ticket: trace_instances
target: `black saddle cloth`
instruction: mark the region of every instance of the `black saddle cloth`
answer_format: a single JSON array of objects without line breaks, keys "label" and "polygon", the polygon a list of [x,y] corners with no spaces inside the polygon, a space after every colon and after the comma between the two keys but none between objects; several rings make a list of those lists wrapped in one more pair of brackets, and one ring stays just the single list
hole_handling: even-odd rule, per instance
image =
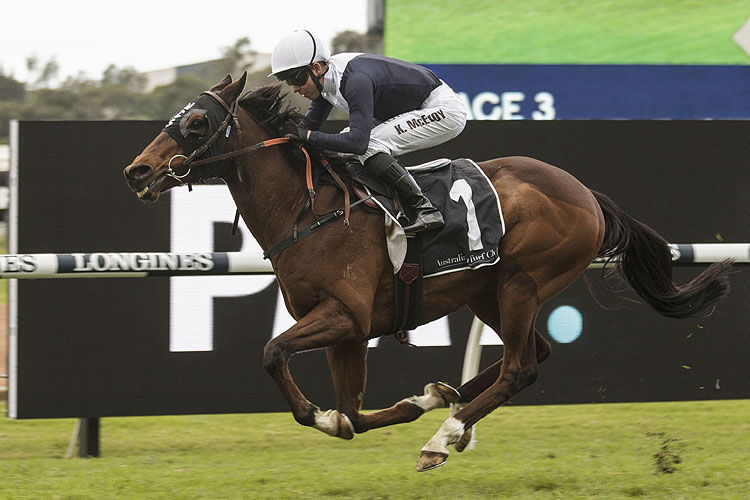
[{"label": "black saddle cloth", "polygon": [[[426,196],[443,215],[446,225],[441,230],[422,233],[422,251],[425,277],[495,264],[499,260],[498,247],[504,232],[504,222],[497,192],[477,164],[469,159],[439,160],[418,166],[408,168]],[[366,193],[372,196],[380,210],[387,212],[399,225],[403,225],[403,209],[390,193],[390,189],[362,168],[348,171],[353,180],[367,186]],[[363,189],[353,189],[357,196],[363,196]],[[414,217],[407,209],[406,218]]]}]

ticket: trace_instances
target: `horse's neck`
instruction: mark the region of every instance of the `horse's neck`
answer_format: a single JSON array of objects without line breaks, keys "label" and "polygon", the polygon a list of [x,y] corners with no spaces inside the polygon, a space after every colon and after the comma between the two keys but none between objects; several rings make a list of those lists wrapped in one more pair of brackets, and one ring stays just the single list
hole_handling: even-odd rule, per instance
[{"label": "horse's neck", "polygon": [[[282,148],[289,146],[282,145],[263,148],[240,157],[239,171],[226,181],[240,213],[248,228],[264,250],[291,234],[295,218],[305,205],[307,195],[303,172],[289,164]],[[244,140],[238,147],[245,147],[269,139],[254,122],[242,123]]]}]

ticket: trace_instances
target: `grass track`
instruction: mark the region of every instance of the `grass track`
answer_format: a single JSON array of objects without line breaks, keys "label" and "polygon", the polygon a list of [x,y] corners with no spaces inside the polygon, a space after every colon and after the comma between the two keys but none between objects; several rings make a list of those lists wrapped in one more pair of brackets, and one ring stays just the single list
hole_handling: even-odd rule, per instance
[{"label": "grass track", "polygon": [[[75,421],[69,420],[0,421],[0,499],[260,499],[343,498],[360,499],[597,498],[742,499],[750,489],[750,400],[711,402],[504,407],[480,422],[477,449],[451,455],[445,467],[422,474],[413,471],[419,450],[447,416],[447,410],[434,411],[413,423],[358,435],[353,442],[340,441],[296,424],[289,414],[234,415],[108,418],[102,420],[102,459],[62,459]],[[667,441],[668,452],[681,458],[674,474],[658,473],[654,456]]]}]

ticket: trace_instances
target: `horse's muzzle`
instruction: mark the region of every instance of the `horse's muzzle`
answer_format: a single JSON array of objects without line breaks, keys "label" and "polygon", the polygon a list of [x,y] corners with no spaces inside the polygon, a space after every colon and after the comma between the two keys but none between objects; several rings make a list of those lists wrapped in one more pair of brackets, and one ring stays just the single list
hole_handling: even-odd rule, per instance
[{"label": "horse's muzzle", "polygon": [[151,165],[145,164],[134,164],[124,168],[124,175],[131,190],[136,193],[139,198],[145,201],[156,201],[164,188],[164,184],[167,179],[163,176],[155,176],[155,170]]},{"label": "horse's muzzle", "polygon": [[151,165],[143,164],[134,164],[136,165],[131,165],[125,168],[124,174],[131,186],[140,183],[144,183],[152,175],[154,170]]}]

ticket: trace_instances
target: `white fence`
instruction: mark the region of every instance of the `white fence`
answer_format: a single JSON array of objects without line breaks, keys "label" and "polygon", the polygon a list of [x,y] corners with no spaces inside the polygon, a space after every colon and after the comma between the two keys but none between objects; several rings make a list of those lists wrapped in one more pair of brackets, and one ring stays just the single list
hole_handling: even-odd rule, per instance
[{"label": "white fence", "polygon": [[[0,255],[0,279],[13,278],[27,279],[44,278],[90,278],[190,276],[206,276],[244,274],[272,274],[271,262],[263,259],[261,252],[172,253],[166,252],[102,252],[98,253],[40,254],[14,254]],[[750,243],[698,243],[671,245],[675,265],[696,265],[707,264],[732,258],[736,264],[750,264]],[[594,261],[589,268],[602,267],[604,261]]]}]

